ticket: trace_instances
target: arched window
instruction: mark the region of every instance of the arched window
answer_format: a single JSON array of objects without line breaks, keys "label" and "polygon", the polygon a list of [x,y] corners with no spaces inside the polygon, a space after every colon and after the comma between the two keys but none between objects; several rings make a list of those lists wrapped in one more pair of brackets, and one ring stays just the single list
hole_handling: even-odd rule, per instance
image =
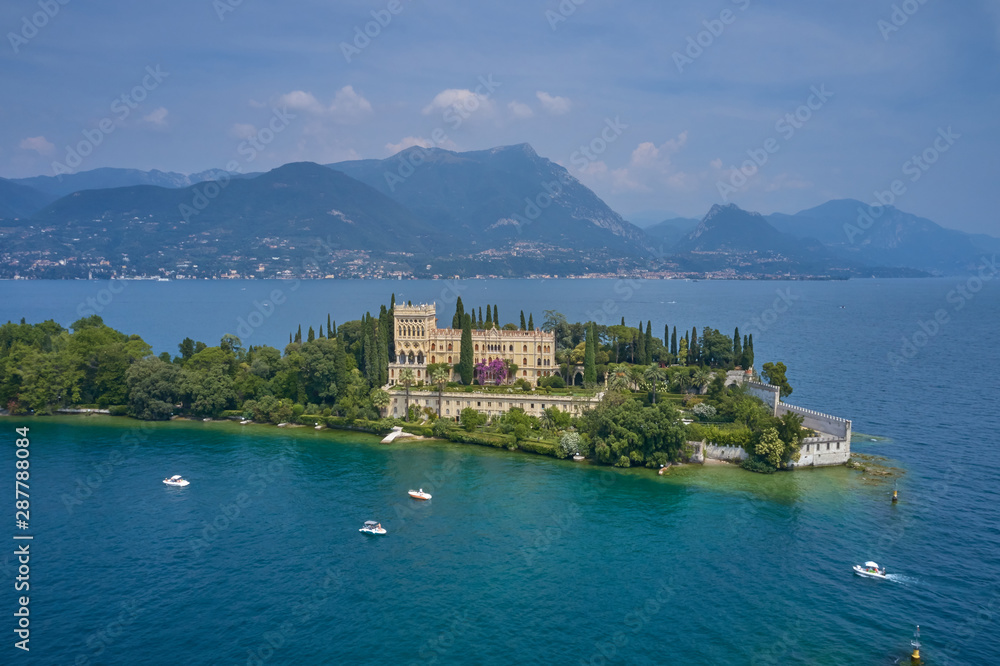
[{"label": "arched window", "polygon": [[543,347],[539,346],[537,348],[537,353],[540,354],[542,353],[542,348]]},{"label": "arched window", "polygon": [[448,356],[448,362],[449,364],[452,363],[452,356]]},{"label": "arched window", "polygon": [[447,349],[449,351],[453,351],[453,344],[451,343],[449,343]]},{"label": "arched window", "polygon": [[414,355],[411,351],[408,356],[408,362],[411,364],[413,364],[415,359]]},{"label": "arched window", "polygon": [[523,345],[523,352],[527,352],[528,350],[527,345]]},{"label": "arched window", "polygon": [[479,346],[477,343],[474,348],[474,351],[478,352],[479,350]]},{"label": "arched window", "polygon": [[522,365],[526,366],[528,362],[526,357],[522,359]]},{"label": "arched window", "polygon": [[435,356],[431,356],[431,364],[436,363],[436,358]]},{"label": "arched window", "polygon": [[514,352],[514,346],[512,343],[509,347],[509,351],[512,352]]},{"label": "arched window", "polygon": [[433,343],[431,345],[431,351],[435,351],[436,349],[436,345],[437,344]]}]

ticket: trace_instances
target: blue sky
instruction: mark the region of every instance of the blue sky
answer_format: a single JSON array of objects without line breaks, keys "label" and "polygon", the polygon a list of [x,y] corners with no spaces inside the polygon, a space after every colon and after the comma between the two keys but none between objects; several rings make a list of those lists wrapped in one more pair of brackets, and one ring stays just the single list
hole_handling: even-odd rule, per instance
[{"label": "blue sky", "polygon": [[[0,9],[4,41],[0,48],[0,177],[50,174],[82,140],[93,146],[74,171],[106,166],[191,172],[238,163],[242,171],[261,171],[299,159],[320,162],[383,157],[414,143],[464,151],[527,142],[542,155],[563,165],[626,217],[645,211],[701,217],[714,202],[731,201],[751,210],[793,212],[837,197],[870,200],[900,180],[895,205],[953,228],[996,234],[1000,192],[995,182],[1000,151],[1000,2],[985,0],[946,3],[941,0],[845,0],[835,3],[741,0],[675,3],[601,0],[483,3],[406,0],[339,1],[187,0],[151,3],[9,0]],[[376,37],[354,40],[366,28]],[[932,164],[910,160],[925,153]],[[246,149],[252,137],[261,149]]]}]

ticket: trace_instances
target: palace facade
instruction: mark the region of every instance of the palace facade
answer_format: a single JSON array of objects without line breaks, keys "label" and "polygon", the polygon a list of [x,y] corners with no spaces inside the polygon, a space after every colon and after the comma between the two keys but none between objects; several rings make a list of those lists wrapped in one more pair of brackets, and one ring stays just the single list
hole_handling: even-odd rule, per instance
[{"label": "palace facade", "polygon": [[[461,329],[437,328],[435,304],[405,305],[397,303],[394,308],[395,356],[389,363],[389,386],[396,386],[399,382],[400,372],[405,369],[411,369],[417,382],[430,382],[426,369],[428,364],[445,363],[449,365],[452,379],[455,375],[454,367],[460,361]],[[558,372],[555,357],[555,339],[553,333],[542,331],[503,330],[492,328],[485,330],[472,329],[472,338],[474,363],[489,362],[497,358],[509,361],[518,367],[516,377],[512,376],[509,380],[524,379],[535,386],[538,379]]]}]

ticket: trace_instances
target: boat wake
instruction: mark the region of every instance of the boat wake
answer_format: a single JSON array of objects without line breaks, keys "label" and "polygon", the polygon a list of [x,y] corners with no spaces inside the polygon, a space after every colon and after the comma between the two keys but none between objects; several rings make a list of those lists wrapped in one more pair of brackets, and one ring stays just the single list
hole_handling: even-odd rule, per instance
[{"label": "boat wake", "polygon": [[885,576],[886,580],[889,580],[896,583],[904,585],[913,585],[919,583],[918,579],[900,574],[894,574],[890,573]]}]

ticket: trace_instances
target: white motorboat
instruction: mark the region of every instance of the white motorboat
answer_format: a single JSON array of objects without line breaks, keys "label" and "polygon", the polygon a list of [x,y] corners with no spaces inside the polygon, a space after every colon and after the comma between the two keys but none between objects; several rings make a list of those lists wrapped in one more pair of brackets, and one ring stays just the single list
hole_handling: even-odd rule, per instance
[{"label": "white motorboat", "polygon": [[430,500],[432,497],[432,495],[423,491],[421,487],[419,490],[409,490],[408,492],[409,496],[415,499],[420,500]]},{"label": "white motorboat", "polygon": [[885,568],[879,569],[879,565],[871,560],[862,565],[854,565],[853,569],[856,574],[865,577],[885,579],[886,577],[886,572]]},{"label": "white motorboat", "polygon": [[386,530],[376,521],[365,521],[364,526],[358,530],[364,533],[375,535],[382,535],[386,534]]},{"label": "white motorboat", "polygon": [[169,485],[173,486],[182,487],[189,485],[189,481],[182,478],[181,475],[175,475],[163,480],[163,483]]}]

